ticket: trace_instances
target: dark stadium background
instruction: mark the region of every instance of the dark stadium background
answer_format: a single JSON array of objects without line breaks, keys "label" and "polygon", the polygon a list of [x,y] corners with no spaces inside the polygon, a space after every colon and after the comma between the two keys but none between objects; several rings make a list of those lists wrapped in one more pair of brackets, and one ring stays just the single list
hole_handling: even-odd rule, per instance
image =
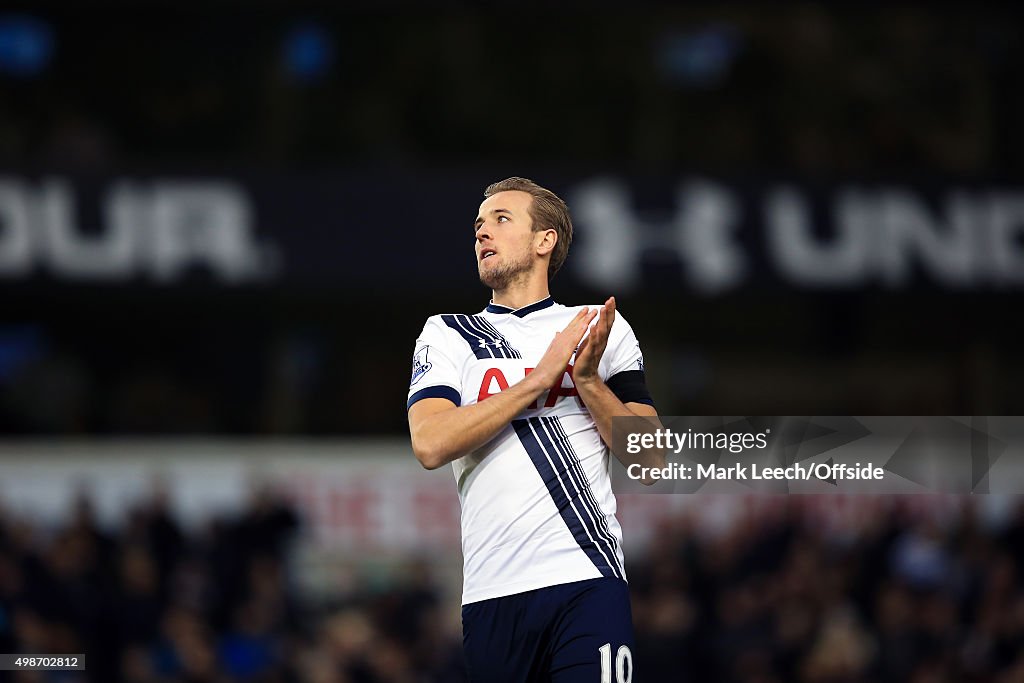
[{"label": "dark stadium background", "polygon": [[[456,495],[444,475],[422,473],[406,449],[404,402],[413,341],[428,314],[482,309],[488,294],[474,278],[469,231],[484,185],[510,175],[528,176],[566,196],[577,217],[577,242],[552,290],[557,301],[597,302],[614,293],[644,346],[650,385],[663,415],[1008,415],[1024,413],[1021,306],[1024,301],[1024,48],[1018,11],[968,3],[631,4],[359,3],[57,3],[0,3],[0,571],[0,652],[87,652],[86,675],[5,674],[15,681],[459,681],[457,540],[382,549],[375,537],[325,541],[295,482],[346,465],[385,452],[389,476]],[[795,497],[721,499],[643,518],[660,520],[626,560],[635,602],[637,681],[1004,683],[1024,680],[1024,508],[1014,499],[913,496],[848,500]],[[249,492],[203,498],[188,487],[210,452],[211,467],[263,458]],[[131,469],[156,480],[111,499],[104,476]],[[803,224],[802,244],[836,257],[830,268],[776,238]],[[784,213],[795,197],[808,222]],[[343,526],[352,492],[335,512]]]}]

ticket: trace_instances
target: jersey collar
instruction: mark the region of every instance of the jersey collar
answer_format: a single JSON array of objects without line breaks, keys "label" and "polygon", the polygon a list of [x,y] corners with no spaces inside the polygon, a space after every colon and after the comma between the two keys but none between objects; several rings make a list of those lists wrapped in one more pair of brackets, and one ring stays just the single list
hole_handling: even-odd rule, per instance
[{"label": "jersey collar", "polygon": [[498,314],[512,314],[518,317],[522,318],[531,313],[551,306],[555,303],[550,295],[541,300],[518,309],[513,309],[509,307],[497,304],[491,301],[486,308],[486,312]]}]

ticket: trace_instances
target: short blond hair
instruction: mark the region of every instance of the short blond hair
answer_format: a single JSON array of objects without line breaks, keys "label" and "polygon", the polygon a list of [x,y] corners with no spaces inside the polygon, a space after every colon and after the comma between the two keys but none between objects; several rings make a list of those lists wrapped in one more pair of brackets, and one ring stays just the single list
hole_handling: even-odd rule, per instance
[{"label": "short blond hair", "polygon": [[507,191],[523,191],[534,197],[529,210],[533,231],[552,229],[556,231],[557,239],[548,267],[548,275],[551,279],[565,263],[573,236],[573,227],[569,210],[565,202],[553,192],[528,179],[520,177],[512,177],[490,184],[484,191],[484,197],[488,198],[497,193]]}]

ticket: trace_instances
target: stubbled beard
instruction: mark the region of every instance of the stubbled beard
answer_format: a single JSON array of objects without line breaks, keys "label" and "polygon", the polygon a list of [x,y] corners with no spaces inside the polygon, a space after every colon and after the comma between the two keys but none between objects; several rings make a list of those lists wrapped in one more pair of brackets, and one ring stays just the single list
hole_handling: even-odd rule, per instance
[{"label": "stubbled beard", "polygon": [[485,271],[483,261],[479,266],[480,281],[489,288],[496,291],[508,289],[510,285],[523,278],[528,274],[531,268],[531,263],[529,255],[524,253],[518,259],[508,260],[496,267],[492,267]]}]

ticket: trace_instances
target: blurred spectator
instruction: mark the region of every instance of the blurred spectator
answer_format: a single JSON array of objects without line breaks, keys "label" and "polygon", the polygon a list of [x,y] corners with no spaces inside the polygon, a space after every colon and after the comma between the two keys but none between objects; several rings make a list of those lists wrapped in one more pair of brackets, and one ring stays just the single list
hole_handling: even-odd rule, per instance
[{"label": "blurred spectator", "polygon": [[[864,506],[861,519],[831,530],[814,527],[814,507],[793,501],[781,516],[745,517],[736,526],[708,536],[686,523],[665,530],[646,557],[636,556],[630,570],[637,641],[637,675],[649,681],[722,681],[726,683],[1010,683],[1020,679],[1024,641],[1024,586],[1000,534],[1012,532],[982,525],[968,505],[962,517],[943,525],[915,522],[892,497],[882,505]],[[206,535],[182,535],[166,591],[159,590],[157,551],[139,532],[138,514],[115,536],[96,530],[86,496],[80,499],[75,515],[63,528],[46,531],[0,513],[0,645],[7,651],[88,651],[88,679],[108,683],[228,683],[308,681],[370,683],[463,682],[461,644],[446,613],[451,611],[424,558],[408,558],[385,576],[352,585],[328,602],[312,603],[294,589],[287,572],[295,515],[266,489],[257,489],[247,510],[237,518],[224,520]],[[110,574],[97,573],[106,561],[116,563]]]}]

